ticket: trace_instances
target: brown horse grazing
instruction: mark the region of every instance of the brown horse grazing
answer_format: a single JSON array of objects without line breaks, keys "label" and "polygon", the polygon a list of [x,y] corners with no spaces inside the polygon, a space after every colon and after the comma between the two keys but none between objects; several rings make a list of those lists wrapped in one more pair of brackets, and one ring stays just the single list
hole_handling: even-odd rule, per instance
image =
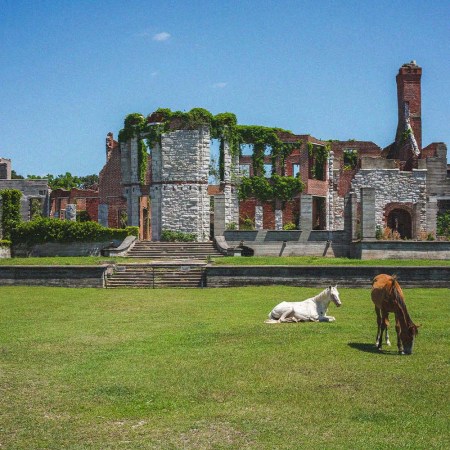
[{"label": "brown horse grazing", "polygon": [[418,327],[412,321],[407,310],[402,290],[395,276],[380,274],[373,279],[371,297],[374,304],[377,317],[378,330],[376,342],[376,346],[381,350],[383,332],[386,331],[386,337],[388,343],[387,330],[389,323],[388,317],[390,312],[394,312],[396,321],[397,343],[399,354],[412,354],[414,339],[418,332]]}]

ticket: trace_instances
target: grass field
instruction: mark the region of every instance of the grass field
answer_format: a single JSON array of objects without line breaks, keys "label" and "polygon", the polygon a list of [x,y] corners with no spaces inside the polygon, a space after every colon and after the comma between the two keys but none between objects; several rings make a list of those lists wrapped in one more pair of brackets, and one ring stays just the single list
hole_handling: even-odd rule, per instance
[{"label": "grass field", "polygon": [[280,300],[300,300],[317,293],[317,289],[275,286],[270,287],[188,290],[116,290],[0,287],[0,449],[347,449],[445,449],[450,442],[449,421],[450,291],[442,289],[405,289],[406,301],[413,320],[421,326],[412,357],[396,355],[395,332],[391,330],[393,346],[380,353],[373,348],[376,331],[375,316],[367,289],[340,289],[343,306],[339,309],[331,305],[328,313],[336,317],[336,322],[269,325],[263,323],[272,307]]},{"label": "grass field", "polygon": [[[215,265],[312,265],[316,266],[345,265],[358,266],[362,265],[369,266],[450,266],[450,260],[423,260],[419,259],[403,260],[387,259],[389,260],[362,260],[346,258],[331,258],[308,256],[300,257],[235,257],[213,258],[212,263]],[[17,257],[15,258],[0,258],[0,265],[92,265],[122,263],[148,263],[155,260],[147,259],[141,259],[122,257],[28,257]]]}]

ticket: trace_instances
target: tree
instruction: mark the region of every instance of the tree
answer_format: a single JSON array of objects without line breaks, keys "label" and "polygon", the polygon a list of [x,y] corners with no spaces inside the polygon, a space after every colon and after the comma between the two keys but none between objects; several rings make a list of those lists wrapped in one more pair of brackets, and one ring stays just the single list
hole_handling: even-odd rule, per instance
[{"label": "tree", "polygon": [[24,179],[24,177],[23,176],[16,173],[15,170],[11,170],[11,179]]}]

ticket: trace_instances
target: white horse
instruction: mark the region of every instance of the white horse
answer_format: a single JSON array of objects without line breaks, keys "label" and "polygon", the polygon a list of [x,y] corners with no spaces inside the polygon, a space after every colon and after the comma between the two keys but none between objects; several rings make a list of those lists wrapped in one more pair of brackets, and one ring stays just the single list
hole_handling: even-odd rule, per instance
[{"label": "white horse", "polygon": [[341,306],[341,302],[339,297],[339,293],[336,286],[331,286],[330,286],[314,297],[305,300],[300,302],[281,302],[271,311],[265,323],[278,323],[297,322],[310,321],[329,322],[336,321],[334,317],[326,315],[329,304],[332,300],[337,307]]}]

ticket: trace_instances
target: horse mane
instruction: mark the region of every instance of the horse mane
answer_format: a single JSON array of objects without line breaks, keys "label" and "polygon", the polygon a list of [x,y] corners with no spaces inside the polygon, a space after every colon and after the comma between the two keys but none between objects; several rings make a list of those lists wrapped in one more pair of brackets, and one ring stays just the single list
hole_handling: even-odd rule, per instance
[{"label": "horse mane", "polygon": [[321,300],[324,296],[325,298],[326,291],[327,293],[328,288],[326,288],[318,294],[311,299],[314,300]]},{"label": "horse mane", "polygon": [[392,279],[392,285],[391,292],[393,296],[399,311],[402,315],[405,322],[409,328],[413,327],[413,334],[416,335],[418,334],[418,330],[416,325],[413,322],[408,312],[400,286],[397,280],[397,276],[393,274]]}]

